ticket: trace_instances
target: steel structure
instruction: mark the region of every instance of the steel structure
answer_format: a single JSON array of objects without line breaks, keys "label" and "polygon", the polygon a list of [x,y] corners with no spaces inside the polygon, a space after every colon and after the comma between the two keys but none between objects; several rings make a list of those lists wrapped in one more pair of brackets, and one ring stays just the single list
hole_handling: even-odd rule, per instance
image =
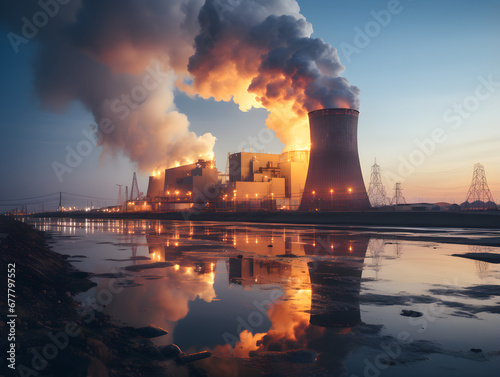
[{"label": "steel structure", "polygon": [[358,152],[357,134],[359,111],[351,109],[325,109],[309,112],[311,147],[308,173],[300,207],[301,211],[357,210],[366,210],[371,208],[362,175]]},{"label": "steel structure", "polygon": [[138,200],[140,196],[140,192],[139,192],[136,174],[136,172],[134,172],[133,175],[133,179],[131,189],[130,199],[131,201]]},{"label": "steel structure", "polygon": [[394,189],[394,196],[391,201],[391,205],[395,205],[397,207],[398,205],[407,204],[405,199],[402,193],[402,184],[400,183],[396,183]]},{"label": "steel structure", "polygon": [[380,166],[375,162],[373,166],[372,165],[372,170],[370,182],[368,192],[368,196],[373,207],[378,207],[388,205],[390,204],[390,201],[386,194],[386,193],[381,177],[381,171]]},{"label": "steel structure", "polygon": [[486,207],[487,202],[494,203],[494,200],[488,185],[487,182],[484,166],[478,162],[474,167],[473,178],[469,189],[467,195],[466,199],[466,203],[478,207]]}]

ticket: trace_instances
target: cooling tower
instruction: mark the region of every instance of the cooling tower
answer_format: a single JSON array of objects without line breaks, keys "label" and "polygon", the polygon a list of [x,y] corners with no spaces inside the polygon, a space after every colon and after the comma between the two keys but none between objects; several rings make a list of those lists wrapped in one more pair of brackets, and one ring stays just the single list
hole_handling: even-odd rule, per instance
[{"label": "cooling tower", "polygon": [[147,197],[151,198],[151,199],[156,197],[158,196],[162,196],[164,191],[164,178],[165,174],[166,173],[162,172],[158,174],[153,176],[149,176],[149,181],[147,193]]},{"label": "cooling tower", "polygon": [[366,210],[371,208],[364,183],[359,160],[357,138],[357,132],[359,111],[351,109],[324,109],[315,111],[309,113],[311,144],[309,169],[300,208],[301,211],[316,210],[320,211],[337,210]]}]

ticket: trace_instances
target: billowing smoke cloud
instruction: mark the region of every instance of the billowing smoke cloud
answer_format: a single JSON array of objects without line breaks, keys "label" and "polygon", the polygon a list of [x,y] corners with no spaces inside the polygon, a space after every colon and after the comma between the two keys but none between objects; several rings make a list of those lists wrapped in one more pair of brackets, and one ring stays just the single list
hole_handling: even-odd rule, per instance
[{"label": "billowing smoke cloud", "polygon": [[[215,137],[210,134],[197,136],[189,130],[189,122],[186,116],[178,112],[174,103],[175,79],[185,74],[189,56],[194,53],[192,41],[199,30],[196,18],[204,1],[198,0],[166,1],[160,0],[135,1],[89,0],[64,2],[60,4],[55,1],[43,1],[52,4],[53,15],[44,27],[40,27],[33,39],[39,48],[35,61],[35,90],[43,106],[53,110],[62,111],[73,101],[80,101],[91,111],[102,133],[101,143],[104,156],[123,154],[145,171],[192,162],[200,158],[212,158]],[[13,30],[21,35],[22,16],[31,21],[41,8],[37,1],[18,2],[8,1],[2,7],[2,19],[9,22]]]},{"label": "billowing smoke cloud", "polygon": [[359,108],[359,89],[340,76],[344,69],[334,48],[320,39],[311,37],[312,27],[299,12],[299,7],[295,0],[265,0],[237,1],[207,0],[200,12],[201,33],[196,37],[196,54],[190,58],[189,71],[194,77],[194,89],[204,98],[213,97],[218,100],[228,100],[232,98],[243,111],[251,107],[265,107],[270,113],[267,124],[288,148],[303,148],[309,146],[309,138],[306,112],[327,107],[340,107]]},{"label": "billowing smoke cloud", "polygon": [[[288,148],[303,148],[309,145],[306,112],[325,107],[344,107],[359,108],[358,89],[341,76],[344,69],[334,48],[320,39],[311,37],[312,27],[300,13],[296,0],[111,0],[77,0],[69,1],[45,0],[52,6],[53,14],[45,26],[39,29],[33,39],[40,45],[35,64],[35,89],[44,106],[61,111],[73,101],[81,101],[93,114],[96,122],[104,133],[101,143],[104,155],[124,154],[143,170],[150,170],[212,157],[215,137],[210,134],[199,136],[190,131],[188,118],[177,111],[174,101],[176,90],[220,101],[235,101],[243,111],[264,106],[269,112],[267,124]],[[41,8],[35,0],[23,2],[3,1],[1,18],[20,36],[25,16],[29,21]]]}]

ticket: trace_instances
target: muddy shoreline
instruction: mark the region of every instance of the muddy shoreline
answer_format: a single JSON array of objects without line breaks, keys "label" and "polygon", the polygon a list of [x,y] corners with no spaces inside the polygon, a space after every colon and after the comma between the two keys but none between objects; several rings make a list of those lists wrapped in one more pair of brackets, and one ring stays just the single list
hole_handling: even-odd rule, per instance
[{"label": "muddy shoreline", "polygon": [[[79,303],[72,298],[77,294],[86,291],[96,285],[90,280],[91,274],[78,271],[67,261],[67,257],[51,250],[47,243],[49,239],[47,235],[36,230],[31,226],[6,217],[0,217],[0,258],[2,267],[6,270],[8,265],[15,266],[15,330],[13,334],[15,338],[15,370],[10,367],[6,369],[6,376],[94,376],[98,377],[139,376],[169,376],[173,375],[204,376],[204,372],[191,364],[185,365],[174,360],[176,355],[167,355],[150,341],[146,333],[144,337],[137,329],[114,325],[108,316],[97,310],[87,316],[78,313]],[[6,316],[2,316],[0,327],[6,336],[10,326],[7,322]],[[0,342],[2,350],[9,350],[10,342],[7,337],[2,336]],[[1,300],[0,309],[3,314],[8,313],[7,301]]]}]

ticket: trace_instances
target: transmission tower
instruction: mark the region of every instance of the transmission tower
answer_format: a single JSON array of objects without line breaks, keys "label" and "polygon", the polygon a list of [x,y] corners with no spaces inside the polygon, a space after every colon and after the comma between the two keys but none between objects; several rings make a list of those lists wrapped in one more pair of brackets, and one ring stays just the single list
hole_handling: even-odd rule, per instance
[{"label": "transmission tower", "polygon": [[128,202],[129,201],[128,190],[128,186],[125,186],[125,202]]},{"label": "transmission tower", "polygon": [[133,175],[133,179],[131,189],[130,200],[133,201],[137,200],[138,199],[140,194],[139,192],[137,180],[136,176],[136,172],[134,172]]},{"label": "transmission tower", "polygon": [[117,184],[118,187],[119,185],[119,190],[117,202],[117,206],[121,206],[123,202],[122,193],[122,186],[124,185],[121,185]]},{"label": "transmission tower", "polygon": [[395,192],[394,196],[391,201],[391,205],[396,205],[396,208],[398,205],[405,204],[406,204],[406,201],[402,193],[402,184],[400,183],[396,183],[394,188]]},{"label": "transmission tower", "polygon": [[372,167],[371,177],[368,191],[368,195],[371,203],[373,207],[378,207],[390,204],[389,198],[387,196],[382,182],[381,175],[381,171],[380,166],[376,162],[375,158],[375,163]]},{"label": "transmission tower", "polygon": [[488,202],[494,202],[491,192],[488,186],[484,166],[478,162],[474,167],[473,177],[471,185],[467,194],[466,201],[471,204],[475,202],[481,202],[485,204]]}]

